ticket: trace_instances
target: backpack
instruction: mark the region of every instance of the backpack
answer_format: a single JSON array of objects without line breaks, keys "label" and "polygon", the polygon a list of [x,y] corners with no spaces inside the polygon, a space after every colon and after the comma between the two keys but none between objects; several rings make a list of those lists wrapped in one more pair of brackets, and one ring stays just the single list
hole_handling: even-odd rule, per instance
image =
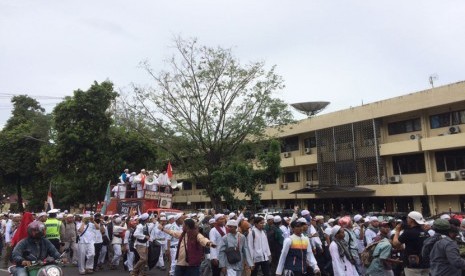
[{"label": "backpack", "polygon": [[363,251],[360,256],[362,264],[366,267],[369,267],[373,260],[375,256],[373,256],[374,251],[376,247],[381,240],[380,241],[374,242],[368,245]]},{"label": "backpack", "polygon": [[424,241],[421,253],[422,260],[426,263],[430,263],[430,253],[436,243],[437,242],[442,239],[442,236],[440,235],[435,235],[431,237],[430,237]]}]

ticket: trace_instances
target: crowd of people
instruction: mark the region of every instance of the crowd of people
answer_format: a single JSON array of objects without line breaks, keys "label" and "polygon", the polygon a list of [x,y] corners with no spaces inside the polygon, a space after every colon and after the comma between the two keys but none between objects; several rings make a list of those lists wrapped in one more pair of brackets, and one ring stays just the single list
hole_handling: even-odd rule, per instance
[{"label": "crowd of people", "polygon": [[[45,213],[4,214],[1,223],[1,234],[6,248],[3,263],[6,268],[12,261],[18,268],[16,275],[22,275],[22,269],[33,261],[23,254],[26,249],[38,258],[52,257],[56,258],[65,251],[67,263],[77,266],[80,274],[91,274],[103,270],[125,269],[131,275],[147,275],[151,268],[165,272],[169,275],[226,275],[230,276],[255,275],[351,275],[461,275],[465,267],[465,260],[460,256],[457,238],[464,240],[463,231],[465,223],[445,215],[431,223],[426,223],[421,213],[414,211],[410,212],[405,220],[380,221],[379,217],[357,215],[332,218],[311,214],[308,210],[296,209],[291,217],[247,215],[245,211],[220,214],[211,209],[208,213],[196,213],[168,215],[147,213],[126,215],[78,214],[62,213],[55,209]],[[38,242],[43,243],[41,252],[36,250]],[[25,239],[19,239],[21,232]]]},{"label": "crowd of people", "polygon": [[119,177],[118,183],[112,188],[113,196],[120,199],[131,198],[143,198],[145,191],[158,191],[167,193],[171,192],[170,181],[169,176],[167,170],[163,170],[160,172],[151,170],[147,171],[143,168],[138,174],[135,172],[129,173],[129,169],[125,169]]}]

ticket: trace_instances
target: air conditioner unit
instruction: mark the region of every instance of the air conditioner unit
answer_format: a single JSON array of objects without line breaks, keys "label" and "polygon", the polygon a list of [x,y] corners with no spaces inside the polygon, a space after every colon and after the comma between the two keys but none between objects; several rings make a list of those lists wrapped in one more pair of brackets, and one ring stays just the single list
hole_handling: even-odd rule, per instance
[{"label": "air conditioner unit", "polygon": [[410,140],[419,140],[423,137],[419,134],[414,134],[410,135]]},{"label": "air conditioner unit", "polygon": [[401,181],[401,176],[399,175],[394,175],[389,177],[389,182],[392,183],[400,183]]},{"label": "air conditioner unit", "polygon": [[283,183],[283,185],[282,183],[280,188],[283,190],[289,189],[288,188],[288,184],[287,183]]},{"label": "air conditioner unit", "polygon": [[266,190],[265,189],[265,186],[263,184],[259,184],[257,188],[257,190],[262,191]]},{"label": "air conditioner unit", "polygon": [[457,173],[455,171],[451,171],[449,172],[445,172],[445,174],[444,175],[446,180],[451,181],[456,180],[457,178]]},{"label": "air conditioner unit", "polygon": [[311,148],[305,148],[305,154],[311,154]]},{"label": "air conditioner unit", "polygon": [[453,126],[449,127],[449,133],[451,134],[455,134],[460,132],[460,130],[459,126]]},{"label": "air conditioner unit", "polygon": [[465,170],[459,170],[458,173],[463,181],[464,179],[465,181]]},{"label": "air conditioner unit", "polygon": [[289,158],[291,155],[291,153],[289,152],[284,152],[283,154],[284,158]]}]

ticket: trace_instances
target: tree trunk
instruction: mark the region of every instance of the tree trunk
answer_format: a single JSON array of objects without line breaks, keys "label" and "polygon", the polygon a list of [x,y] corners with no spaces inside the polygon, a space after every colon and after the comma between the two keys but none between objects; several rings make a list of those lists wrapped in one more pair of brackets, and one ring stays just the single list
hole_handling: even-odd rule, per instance
[{"label": "tree trunk", "polygon": [[19,212],[23,212],[24,211],[23,204],[22,193],[21,184],[21,180],[19,175],[17,178],[16,184],[17,192],[17,203],[18,207],[17,207]]}]

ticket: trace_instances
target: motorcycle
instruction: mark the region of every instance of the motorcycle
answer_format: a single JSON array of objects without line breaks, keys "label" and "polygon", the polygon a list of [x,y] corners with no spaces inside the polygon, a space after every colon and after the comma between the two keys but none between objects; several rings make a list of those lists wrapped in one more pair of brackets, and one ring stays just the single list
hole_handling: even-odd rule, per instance
[{"label": "motorcycle", "polygon": [[[62,276],[64,275],[60,265],[63,264],[62,259],[69,250],[65,250],[56,261],[55,259],[48,257],[44,260],[37,260],[37,257],[26,251],[25,254],[29,259],[35,259],[30,266],[27,266],[26,269],[28,276]],[[16,270],[16,264],[8,268],[9,275],[14,275]]]}]

